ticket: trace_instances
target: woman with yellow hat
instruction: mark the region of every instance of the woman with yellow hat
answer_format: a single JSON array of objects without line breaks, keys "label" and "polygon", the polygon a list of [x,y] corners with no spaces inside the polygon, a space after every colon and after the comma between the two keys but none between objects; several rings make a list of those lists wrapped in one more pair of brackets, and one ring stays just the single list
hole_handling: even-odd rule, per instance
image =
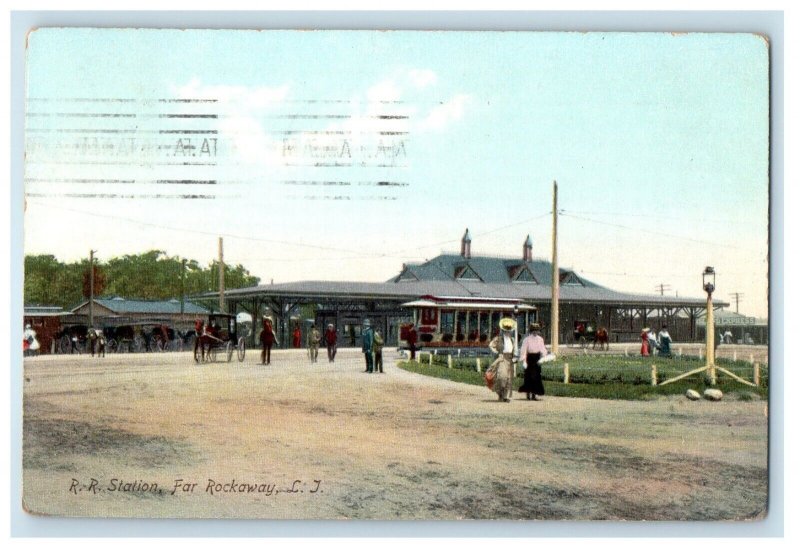
[{"label": "woman with yellow hat", "polygon": [[490,341],[489,348],[497,357],[487,371],[493,378],[493,389],[498,395],[500,401],[510,402],[513,389],[514,368],[513,363],[516,344],[514,333],[516,322],[511,318],[502,318],[499,323],[500,333]]}]

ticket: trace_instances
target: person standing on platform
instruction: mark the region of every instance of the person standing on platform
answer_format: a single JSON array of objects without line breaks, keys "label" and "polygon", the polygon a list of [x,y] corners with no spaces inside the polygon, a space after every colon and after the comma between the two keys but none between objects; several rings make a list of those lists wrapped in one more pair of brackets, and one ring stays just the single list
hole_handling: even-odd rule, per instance
[{"label": "person standing on platform", "polygon": [[524,383],[518,390],[520,392],[526,392],[528,400],[538,401],[537,396],[544,396],[544,388],[541,373],[540,359],[547,355],[547,350],[543,339],[540,332],[540,324],[534,323],[529,326],[529,335],[524,338],[520,349],[519,358],[525,362]]},{"label": "person standing on platform", "polygon": [[384,345],[384,341],[379,330],[376,330],[374,334],[373,344],[374,358],[374,370],[377,372],[384,373],[383,369],[382,350]]},{"label": "person standing on platform", "polygon": [[324,341],[326,345],[327,349],[328,357],[330,363],[334,362],[337,350],[337,333],[334,324],[328,324],[327,328],[324,334]]},{"label": "person standing on platform", "polygon": [[409,347],[410,356],[410,360],[413,361],[415,360],[416,354],[417,332],[413,323],[408,330],[406,339]]},{"label": "person standing on platform", "polygon": [[263,320],[263,328],[260,337],[262,347],[261,356],[261,365],[269,365],[271,360],[271,349],[275,342],[275,335],[273,330],[272,321],[269,317]]},{"label": "person standing on platform", "polygon": [[362,353],[364,353],[366,365],[365,373],[372,373],[374,368],[373,365],[373,354],[374,334],[369,319],[365,319],[362,326]]},{"label": "person standing on platform", "polygon": [[316,363],[318,358],[318,354],[321,336],[316,326],[316,324],[312,324],[311,328],[307,336],[307,344],[309,351],[309,355],[312,363]]},{"label": "person standing on platform", "polygon": [[37,334],[35,330],[33,330],[30,324],[26,324],[25,329],[23,333],[24,345],[24,355],[28,357],[36,355],[36,354],[40,347],[39,343],[36,337]]}]

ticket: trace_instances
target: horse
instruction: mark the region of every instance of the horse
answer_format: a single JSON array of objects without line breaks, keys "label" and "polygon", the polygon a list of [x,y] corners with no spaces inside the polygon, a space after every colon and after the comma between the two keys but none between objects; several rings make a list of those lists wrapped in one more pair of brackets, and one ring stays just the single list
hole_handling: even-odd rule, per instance
[{"label": "horse", "polygon": [[593,349],[594,351],[599,343],[601,350],[609,350],[609,337],[608,332],[605,327],[601,327],[596,331],[593,343]]},{"label": "horse", "polygon": [[[194,354],[194,358],[196,362],[211,360],[212,355],[211,350],[212,346],[217,345],[223,341],[217,336],[219,334],[218,329],[213,326],[207,326],[195,339]],[[198,360],[198,347],[200,350],[200,357]]]}]

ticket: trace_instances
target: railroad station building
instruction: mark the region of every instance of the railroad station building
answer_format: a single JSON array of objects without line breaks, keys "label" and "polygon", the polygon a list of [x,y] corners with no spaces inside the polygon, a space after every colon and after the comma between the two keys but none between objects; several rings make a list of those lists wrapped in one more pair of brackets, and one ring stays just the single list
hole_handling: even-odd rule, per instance
[{"label": "railroad station building", "polygon": [[[408,304],[425,299],[435,302],[474,302],[474,308],[443,312],[438,320],[443,330],[479,329],[482,333],[491,329],[503,315],[509,315],[508,303],[524,304],[525,317],[518,316],[518,322],[535,319],[542,323],[546,341],[550,343],[550,318],[552,287],[552,262],[533,257],[530,235],[523,240],[521,252],[517,257],[478,256],[471,253],[471,237],[468,230],[462,236],[460,253],[444,253],[425,262],[404,264],[397,275],[383,282],[307,281],[261,285],[225,291],[225,302],[229,313],[248,312],[258,326],[265,315],[274,318],[280,345],[288,346],[294,324],[300,323],[304,337],[310,322],[299,322],[299,311],[313,309],[315,324],[322,328],[330,323],[336,325],[340,346],[359,346],[361,323],[367,318],[383,332],[388,346],[397,344],[400,325],[417,320]],[[601,286],[569,269],[559,269],[560,299],[560,344],[571,344],[576,321],[608,328],[611,342],[636,342],[643,327],[659,328],[666,323],[675,341],[701,341],[698,320],[705,315],[706,298],[686,298],[628,293]],[[208,293],[194,298],[212,309],[217,303],[218,293]],[[725,307],[728,303],[714,300],[715,309]],[[258,327],[251,335],[251,344],[256,345]]]}]

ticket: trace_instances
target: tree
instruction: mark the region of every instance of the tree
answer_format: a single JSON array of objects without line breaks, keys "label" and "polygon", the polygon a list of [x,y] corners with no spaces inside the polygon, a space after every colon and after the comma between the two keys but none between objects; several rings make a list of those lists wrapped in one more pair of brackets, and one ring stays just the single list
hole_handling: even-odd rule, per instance
[{"label": "tree", "polygon": [[[176,256],[171,257],[161,250],[151,250],[144,253],[114,257],[95,266],[95,296],[112,295],[132,299],[165,300],[173,298],[180,299],[182,292],[181,279],[183,258]],[[25,257],[25,275],[24,294],[26,303],[54,305],[70,308],[78,304],[89,295],[89,263],[86,259],[72,263],[63,263],[51,255],[30,255]],[[218,263],[214,260],[205,268],[195,260],[186,260],[185,293],[189,296],[218,289]],[[259,278],[251,275],[243,265],[225,265],[225,286],[231,289],[258,285]]]}]

